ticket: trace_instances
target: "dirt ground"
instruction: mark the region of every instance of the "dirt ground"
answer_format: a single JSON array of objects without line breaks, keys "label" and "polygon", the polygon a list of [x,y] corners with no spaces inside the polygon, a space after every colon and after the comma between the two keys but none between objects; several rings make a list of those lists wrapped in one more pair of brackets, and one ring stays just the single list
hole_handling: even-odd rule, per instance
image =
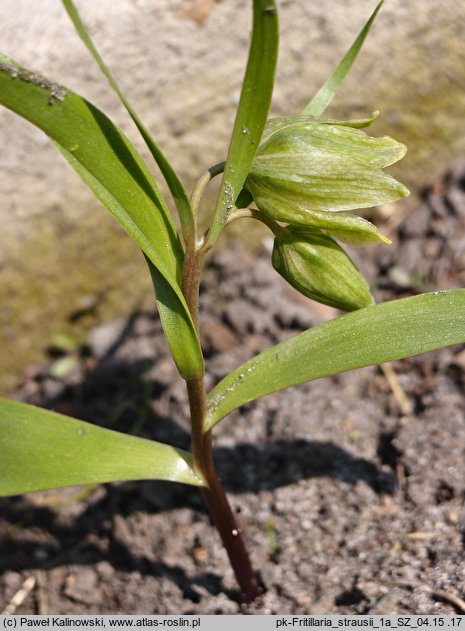
[{"label": "dirt ground", "polygon": [[[15,613],[212,614],[259,613],[288,614],[464,614],[465,556],[465,347],[455,347],[393,364],[400,388],[395,393],[379,366],[347,373],[274,394],[233,413],[216,428],[215,454],[218,468],[266,590],[260,605],[243,609],[228,561],[196,489],[168,483],[144,482],[103,485],[92,489],[70,489],[0,500],[0,611],[4,610],[21,587],[30,587]],[[189,448],[186,394],[167,352],[158,317],[141,311],[130,318],[95,328],[86,347],[68,354],[62,349],[51,349],[48,364],[30,369],[16,397],[109,427]],[[331,309],[314,304],[290,289],[272,269],[268,252],[254,258],[236,245],[216,254],[206,269],[201,298],[209,387],[254,353],[335,315]],[[458,163],[425,194],[421,206],[389,234],[395,243],[353,253],[381,300],[432,290],[465,286],[465,163]]]}]

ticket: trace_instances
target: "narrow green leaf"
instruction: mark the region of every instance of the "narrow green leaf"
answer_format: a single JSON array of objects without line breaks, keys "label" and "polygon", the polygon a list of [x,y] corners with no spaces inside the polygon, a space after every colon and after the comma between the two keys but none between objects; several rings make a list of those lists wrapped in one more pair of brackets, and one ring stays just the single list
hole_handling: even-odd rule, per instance
[{"label": "narrow green leaf", "polygon": [[242,189],[264,129],[272,95],[278,47],[278,31],[277,8],[274,0],[253,0],[253,27],[247,67],[223,177],[220,189],[213,223],[209,233],[208,242],[210,246],[214,244],[222,230]]},{"label": "narrow green leaf", "polygon": [[465,342],[465,289],[432,293],[384,303],[356,311],[309,330],[258,355],[227,376],[213,389],[208,398],[209,411],[205,432],[210,429],[230,412],[250,401],[285,388],[330,375],[358,368],[416,355],[443,347]]},{"label": "narrow green leaf", "polygon": [[191,318],[187,316],[187,313],[178,295],[149,259],[145,256],[155,290],[158,310],[171,352],[181,374],[187,378],[191,376],[198,377],[202,376],[204,371],[203,356],[199,341],[192,324]]},{"label": "narrow green leaf", "polygon": [[168,480],[202,487],[205,483],[194,472],[190,454],[165,444],[143,439],[106,429],[26,404],[0,399],[0,496],[14,495],[53,488],[127,480],[150,479]]},{"label": "narrow green leaf", "polygon": [[165,179],[175,202],[180,217],[182,229],[185,241],[194,238],[195,232],[194,221],[190,203],[187,195],[178,176],[158,146],[153,139],[135,111],[120,89],[114,78],[95,47],[88,33],[72,0],[61,0],[72,22],[85,45],[97,63],[113,89],[116,93],[136,125]]},{"label": "narrow green leaf", "polygon": [[342,82],[348,73],[357,57],[359,52],[382,5],[384,0],[382,0],[377,6],[375,10],[365,25],[348,51],[320,89],[305,108],[302,114],[318,117],[320,117],[334,97]]},{"label": "narrow green leaf", "polygon": [[[79,96],[37,74],[23,68],[7,57],[0,55],[0,103],[17,113],[44,131],[54,142],[66,159],[125,230],[141,248],[170,287],[170,293],[177,296],[172,306],[166,301],[164,313],[168,313],[171,308],[182,315],[182,320],[189,331],[192,346],[197,348],[196,356],[181,353],[174,357],[180,373],[185,377],[200,377],[203,373],[203,362],[197,335],[180,287],[183,252],[179,238],[159,189],[142,159],[121,131],[99,110]],[[165,328],[170,338],[176,338],[179,332],[177,327],[173,328],[171,322],[181,322],[180,318],[169,318]]]},{"label": "narrow green leaf", "polygon": [[[141,206],[134,207],[134,212],[131,212],[133,205],[126,197],[125,193],[132,194],[133,199],[139,198],[141,202],[148,202],[132,188],[121,191],[123,195],[119,195],[119,185],[113,182],[102,183],[103,179],[98,169],[87,168],[88,163],[53,139],[57,148],[96,196],[104,205],[132,239],[136,242],[145,254],[149,257],[172,283],[178,284],[178,263],[172,260],[170,245],[176,242],[167,240],[168,248],[160,247],[168,234],[157,212],[152,210],[149,203],[143,204],[148,212],[145,216],[140,212]],[[121,173],[128,187],[133,187],[134,183],[129,175],[125,177]],[[107,167],[108,163],[103,162],[106,158],[102,158],[102,166]],[[152,229],[156,223],[158,230]],[[154,223],[148,223],[150,218]]]},{"label": "narrow green leaf", "polygon": [[[154,287],[159,314],[174,360],[181,375],[186,378],[203,376],[204,371],[203,356],[199,340],[188,309],[180,290],[163,276],[147,255],[147,249],[142,248],[148,265]],[[58,145],[60,151],[103,203],[108,207],[107,201],[107,190],[101,187],[98,181],[68,152]],[[125,218],[124,208],[120,217]],[[120,219],[120,223],[126,230],[126,227]]]},{"label": "narrow green leaf", "polygon": [[163,199],[152,177],[139,155],[124,135],[104,114],[83,98],[33,72],[28,71],[6,57],[0,55],[0,103],[28,120],[44,131],[56,144],[90,187],[98,187],[97,194],[117,220],[144,251],[167,279],[178,282],[183,253],[176,231],[171,221]]}]

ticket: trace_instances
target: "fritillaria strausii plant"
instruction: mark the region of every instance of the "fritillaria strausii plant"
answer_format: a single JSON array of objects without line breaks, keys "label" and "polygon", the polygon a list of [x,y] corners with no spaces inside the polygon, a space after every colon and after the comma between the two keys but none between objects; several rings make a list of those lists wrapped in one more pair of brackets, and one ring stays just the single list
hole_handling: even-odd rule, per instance
[{"label": "fritillaria strausii plant", "polygon": [[[78,94],[25,68],[5,55],[0,55],[0,102],[41,129],[143,252],[153,281],[158,310],[173,358],[187,388],[191,418],[191,451],[117,432],[15,401],[0,400],[0,495],[7,496],[54,488],[125,480],[154,479],[180,482],[200,489],[226,549],[245,602],[254,602],[262,592],[241,533],[215,469],[212,448],[212,429],[232,411],[253,400],[291,386],[344,371],[406,357],[465,341],[465,290],[427,294],[375,305],[367,282],[343,249],[344,244],[361,247],[387,240],[373,224],[353,212],[407,196],[406,188],[382,170],[403,157],[406,147],[389,137],[375,138],[363,131],[373,122],[374,115],[363,120],[343,121],[324,118],[324,113],[356,57],[381,5],[378,6],[336,69],[300,115],[267,120],[272,94],[278,47],[278,21],[275,0],[253,0],[253,21],[248,61],[226,161],[209,168],[199,179],[190,197],[173,168],[116,83],[91,40],[71,0],[61,0],[79,35],[134,121],[167,184],[180,220],[177,229],[154,177],[130,141],[106,115]],[[271,264],[286,281],[307,297],[349,313],[300,334],[257,355],[231,373],[207,393],[204,384],[204,360],[199,339],[198,293],[203,263],[228,223],[253,219],[265,223],[275,236]],[[211,210],[209,229],[201,235],[198,228],[198,207],[207,183],[216,176],[222,177],[216,204]]]}]

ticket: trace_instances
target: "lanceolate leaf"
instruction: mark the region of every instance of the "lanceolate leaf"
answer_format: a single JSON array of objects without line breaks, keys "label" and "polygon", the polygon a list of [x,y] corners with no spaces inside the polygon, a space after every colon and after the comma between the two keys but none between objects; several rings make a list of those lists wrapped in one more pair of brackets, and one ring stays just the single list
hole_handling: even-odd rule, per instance
[{"label": "lanceolate leaf", "polygon": [[[199,377],[203,371],[203,363],[198,340],[189,312],[180,288],[180,279],[183,257],[182,247],[161,194],[148,169],[134,148],[124,135],[104,114],[83,98],[33,72],[29,72],[7,57],[0,55],[0,103],[27,119],[45,132],[54,142],[71,165],[153,263],[176,298],[175,305],[166,304],[168,311],[172,309],[181,314],[182,318],[170,318],[170,322],[184,323],[183,337],[190,337],[192,352],[175,356],[175,360],[182,375],[186,377]],[[179,331],[168,324],[165,328],[170,342],[178,337]]]},{"label": "lanceolate leaf", "polygon": [[[203,372],[203,357],[198,338],[191,325],[191,319],[187,317],[186,312],[178,295],[149,259],[145,257],[147,262],[155,290],[158,309],[163,327],[173,356],[182,375],[187,378],[191,376],[201,376]],[[184,367],[197,373],[189,375]]]},{"label": "lanceolate leaf", "polygon": [[317,117],[321,116],[334,97],[342,82],[350,70],[379,11],[382,5],[384,0],[382,0],[378,5],[366,24],[361,31],[356,39],[339,64],[328,78],[324,84],[303,111],[303,114]]},{"label": "lanceolate leaf", "polygon": [[194,472],[191,459],[188,453],[165,444],[135,437],[99,427],[26,404],[0,399],[0,497],[54,488],[125,480],[152,479],[168,480],[198,486],[205,484]]},{"label": "lanceolate leaf", "polygon": [[159,148],[120,89],[94,45],[74,5],[72,0],[62,0],[64,6],[78,33],[89,51],[130,115],[137,127],[159,167],[169,187],[175,201],[178,210],[185,239],[193,238],[195,233],[194,222],[190,203],[185,191],[176,173]]},{"label": "lanceolate leaf", "polygon": [[209,235],[208,242],[213,245],[225,224],[241,191],[260,141],[269,109],[273,88],[278,46],[278,31],[277,10],[274,0],[253,0],[253,28],[247,67],[237,113],[213,222]]},{"label": "lanceolate leaf", "polygon": [[118,221],[149,257],[165,277],[174,283],[178,283],[178,271],[182,262],[182,249],[175,229],[168,214],[165,204],[151,175],[136,151],[118,128],[100,111],[84,99],[60,86],[50,82],[35,73],[28,71],[6,57],[0,56],[0,102],[44,131],[60,148],[82,178],[86,171],[93,180],[85,180]]},{"label": "lanceolate leaf", "polygon": [[205,431],[210,429],[231,411],[255,399],[285,388],[323,377],[357,368],[412,356],[443,347],[465,342],[465,289],[422,295],[372,306],[356,311],[309,330],[260,354],[240,367],[220,382],[209,395],[209,412]]}]

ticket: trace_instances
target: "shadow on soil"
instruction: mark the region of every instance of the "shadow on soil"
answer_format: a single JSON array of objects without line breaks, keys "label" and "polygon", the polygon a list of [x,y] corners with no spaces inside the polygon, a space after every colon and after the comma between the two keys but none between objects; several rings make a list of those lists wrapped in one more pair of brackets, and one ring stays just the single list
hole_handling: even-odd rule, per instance
[{"label": "shadow on soil", "polygon": [[[62,517],[59,509],[35,504],[32,497],[24,496],[0,500],[0,510],[10,526],[0,542],[0,572],[48,569],[68,564],[94,565],[106,560],[117,570],[163,577],[177,583],[185,598],[198,603],[199,597],[192,586],[201,586],[214,595],[225,591],[231,600],[240,601],[239,594],[225,590],[221,577],[209,572],[190,577],[181,566],[152,561],[146,557],[131,552],[131,541],[114,535],[115,517],[125,517],[138,511],[151,514],[182,508],[188,508],[199,513],[206,513],[201,497],[196,489],[173,483],[141,481],[102,486],[77,517]],[[368,460],[354,457],[344,449],[330,442],[320,442],[300,439],[257,445],[242,443],[230,448],[220,447],[214,450],[219,472],[227,492],[232,494],[257,493],[293,484],[303,479],[322,477],[338,479],[350,485],[363,481],[377,493],[392,494],[395,487],[393,475],[386,474]],[[60,394],[42,402],[44,407],[73,414],[80,418],[94,422],[96,418],[113,420],[111,428],[127,432],[134,420],[134,409],[142,410],[154,397],[163,395],[165,387],[155,380],[147,381],[145,376],[151,365],[150,361],[126,362],[112,359],[117,343],[91,374],[81,383],[66,386]],[[156,416],[152,409],[145,413],[140,435],[185,449],[189,449],[189,433],[171,418]],[[14,546],[9,545],[10,534],[25,531],[25,538],[19,541],[16,535]],[[118,393],[119,405],[123,412],[118,414],[113,408],[115,387]],[[125,330],[121,340],[131,333],[130,325]],[[100,542],[106,538],[109,544],[105,549]],[[121,399],[129,403],[121,407]],[[37,555],[38,545],[41,553]]]}]

